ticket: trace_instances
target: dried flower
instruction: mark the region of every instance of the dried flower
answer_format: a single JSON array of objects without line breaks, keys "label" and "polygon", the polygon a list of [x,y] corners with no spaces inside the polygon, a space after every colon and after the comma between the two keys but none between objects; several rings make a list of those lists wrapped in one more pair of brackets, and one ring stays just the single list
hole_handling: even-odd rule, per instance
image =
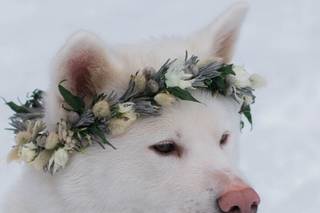
[{"label": "dried flower", "polygon": [[154,99],[159,105],[167,107],[167,106],[171,106],[176,100],[176,99],[173,95],[166,93],[158,93],[154,98]]},{"label": "dried flower", "polygon": [[249,78],[249,79],[251,83],[251,87],[255,89],[257,89],[265,86],[266,85],[266,81],[263,77],[258,74],[252,74]]},{"label": "dried flower", "polygon": [[108,102],[104,100],[100,100],[102,101],[99,101],[94,105],[92,110],[94,115],[96,116],[94,117],[100,118],[104,118],[110,115],[110,107]]},{"label": "dried flower", "polygon": [[155,93],[159,91],[159,85],[155,80],[151,79],[150,79],[147,84],[148,87],[152,93]]},{"label": "dried flower", "polygon": [[9,153],[7,157],[7,162],[9,163],[16,160],[19,160],[19,148],[20,147],[16,146],[12,148]]},{"label": "dried flower", "polygon": [[32,138],[36,138],[37,135],[46,128],[46,127],[45,123],[41,120],[36,120],[34,124],[31,132],[32,134]]},{"label": "dried flower", "polygon": [[46,140],[45,147],[45,149],[50,150],[55,148],[59,142],[59,138],[58,134],[54,132],[50,132]]},{"label": "dried flower", "polygon": [[40,170],[42,169],[47,165],[52,154],[52,152],[47,150],[44,150],[40,152],[37,156],[31,163],[31,164],[35,169]]},{"label": "dried flower", "polygon": [[119,104],[118,107],[118,112],[124,114],[129,112],[133,112],[135,110],[133,109],[134,103],[132,102],[127,102],[125,103]]},{"label": "dried flower", "polygon": [[192,88],[192,86],[193,80],[190,80],[190,78],[194,75],[190,73],[185,73],[184,70],[185,66],[184,61],[176,60],[169,68],[166,73],[165,76],[166,80],[165,81],[167,87],[178,87],[182,89],[191,88]]},{"label": "dried flower", "polygon": [[134,81],[135,79],[135,86],[138,92],[143,92],[146,86],[146,78],[144,74],[138,74],[137,76],[136,74]]},{"label": "dried flower", "polygon": [[37,146],[33,143],[31,142],[23,145],[22,146],[19,152],[19,157],[24,161],[29,163],[30,162],[34,160],[38,153],[37,152]]},{"label": "dried flower", "polygon": [[32,138],[32,136],[30,132],[26,131],[24,131],[17,133],[17,134],[15,138],[16,144],[19,145],[25,144],[29,142],[30,142],[30,141]]},{"label": "dried flower", "polygon": [[67,151],[63,148],[59,148],[59,149],[55,151],[53,155],[51,157],[48,164],[48,167],[52,174],[55,174],[60,168],[64,168],[66,165],[69,159],[69,157]]},{"label": "dried flower", "polygon": [[110,121],[108,128],[110,129],[111,133],[113,136],[117,136],[122,134],[126,132],[128,128],[132,125],[137,118],[137,114],[134,112],[132,111],[130,111],[126,113],[120,118],[115,118]]}]

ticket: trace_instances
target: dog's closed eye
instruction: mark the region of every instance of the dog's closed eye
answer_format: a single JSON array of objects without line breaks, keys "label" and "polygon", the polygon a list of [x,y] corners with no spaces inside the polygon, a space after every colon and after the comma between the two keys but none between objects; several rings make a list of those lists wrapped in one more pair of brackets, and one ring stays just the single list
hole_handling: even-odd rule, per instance
[{"label": "dog's closed eye", "polygon": [[178,146],[174,141],[170,140],[164,140],[166,141],[162,141],[149,147],[152,150],[156,153],[163,156],[175,155],[179,157],[181,156],[181,147]]},{"label": "dog's closed eye", "polygon": [[222,147],[226,145],[228,143],[230,135],[229,133],[225,133],[221,136],[220,143],[221,148]]}]

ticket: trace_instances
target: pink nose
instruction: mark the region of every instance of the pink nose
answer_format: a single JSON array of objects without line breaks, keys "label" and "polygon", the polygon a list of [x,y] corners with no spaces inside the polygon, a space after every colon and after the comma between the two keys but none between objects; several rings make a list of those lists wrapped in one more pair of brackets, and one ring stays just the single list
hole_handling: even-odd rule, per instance
[{"label": "pink nose", "polygon": [[233,191],[228,191],[217,200],[220,210],[224,213],[256,213],[260,202],[260,200],[259,196],[254,189],[250,188],[246,188],[244,189]]}]

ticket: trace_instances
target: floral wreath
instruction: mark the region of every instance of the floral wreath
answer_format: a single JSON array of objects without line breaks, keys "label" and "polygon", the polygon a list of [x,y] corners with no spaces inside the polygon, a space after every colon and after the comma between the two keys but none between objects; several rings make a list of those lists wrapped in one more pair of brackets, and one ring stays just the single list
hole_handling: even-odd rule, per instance
[{"label": "floral wreath", "polygon": [[[122,96],[118,97],[115,92],[98,94],[94,97],[89,105],[85,105],[84,98],[75,95],[63,86],[63,81],[59,83],[58,88],[61,95],[64,100],[63,108],[74,115],[72,120],[61,119],[57,124],[55,131],[48,131],[43,120],[44,115],[43,92],[39,90],[34,90],[23,105],[12,102],[5,102],[15,113],[10,118],[11,129],[14,133],[16,142],[8,156],[8,161],[21,160],[31,165],[37,169],[41,169],[53,174],[65,167],[71,154],[84,151],[90,145],[97,143],[104,149],[106,144],[116,149],[107,139],[108,134],[114,136],[122,134],[139,118],[161,115],[161,107],[167,107],[180,100],[200,102],[191,95],[190,91],[198,89],[210,91],[214,95],[218,94],[231,97],[241,105],[239,113],[243,115],[252,126],[252,119],[250,105],[255,102],[254,90],[264,84],[263,78],[256,74],[251,75],[246,72],[243,67],[224,63],[218,59],[200,63],[197,56],[188,57],[187,52],[184,60],[167,60],[158,71],[152,68],[145,68],[142,72],[138,72],[131,76],[127,89]],[[241,119],[241,130],[245,123]]]}]

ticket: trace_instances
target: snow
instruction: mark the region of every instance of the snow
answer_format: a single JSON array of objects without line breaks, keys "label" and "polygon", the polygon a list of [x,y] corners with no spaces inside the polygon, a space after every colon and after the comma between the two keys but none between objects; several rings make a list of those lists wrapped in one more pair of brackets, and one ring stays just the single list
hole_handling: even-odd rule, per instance
[{"label": "snow", "polygon": [[[318,212],[320,200],[320,142],[315,138],[320,138],[319,124],[320,112],[320,87],[318,82],[320,78],[320,51],[320,17],[318,13],[320,4],[319,0],[267,0],[252,0],[250,12],[245,23],[236,53],[235,61],[240,64],[245,64],[248,70],[260,73],[268,78],[268,87],[258,92],[258,98],[253,113],[255,121],[253,132],[245,129],[241,143],[241,168],[254,187],[260,192],[262,198],[261,213],[273,212],[310,213]],[[156,1],[142,0],[132,1],[128,0],[106,1],[93,0],[89,1],[38,1],[0,0],[1,27],[0,40],[0,68],[2,76],[0,80],[0,95],[9,99],[24,96],[26,91],[31,91],[36,87],[46,89],[49,80],[48,73],[51,59],[67,37],[78,29],[85,29],[97,33],[109,44],[134,41],[151,36],[157,36],[165,34],[184,35],[207,24],[233,1],[227,0],[204,0],[190,1],[168,0]],[[13,136],[3,129],[7,127],[7,120],[11,111],[1,104],[0,109],[0,130],[1,134],[0,153],[0,201],[19,173],[21,168],[16,164],[6,164],[6,154],[12,144]]]}]

